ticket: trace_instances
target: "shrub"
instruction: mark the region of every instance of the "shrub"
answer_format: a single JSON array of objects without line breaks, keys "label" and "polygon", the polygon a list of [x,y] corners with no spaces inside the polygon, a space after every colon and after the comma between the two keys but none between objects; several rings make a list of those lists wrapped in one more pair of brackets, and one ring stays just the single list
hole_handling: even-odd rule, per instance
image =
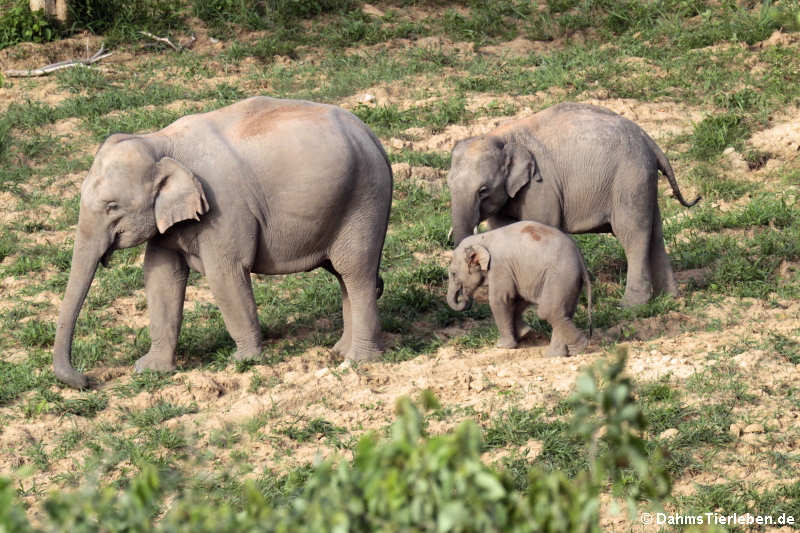
[{"label": "shrub", "polygon": [[0,49],[25,41],[30,41],[40,43],[50,41],[58,37],[58,31],[47,21],[42,12],[30,12],[29,0],[16,0],[0,17]]},{"label": "shrub", "polygon": [[138,30],[145,30],[159,34],[183,27],[183,17],[181,3],[176,0],[73,0],[69,2],[70,18],[73,30],[87,29],[95,33],[105,33],[110,46],[116,41],[138,39]]},{"label": "shrub", "polygon": [[233,26],[239,26],[254,30],[274,28],[289,25],[299,19],[304,19],[328,12],[342,12],[351,10],[358,4],[353,0],[192,0],[192,8],[194,15],[206,22],[218,34],[231,34]]}]

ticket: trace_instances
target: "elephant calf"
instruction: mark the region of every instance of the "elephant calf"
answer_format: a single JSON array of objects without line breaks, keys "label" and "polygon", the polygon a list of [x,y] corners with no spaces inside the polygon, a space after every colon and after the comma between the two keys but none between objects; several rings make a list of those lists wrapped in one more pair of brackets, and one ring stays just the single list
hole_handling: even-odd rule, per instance
[{"label": "elephant calf", "polygon": [[254,97],[211,112],[187,116],[154,133],[139,135],[112,134],[101,146],[81,188],[80,211],[69,280],[58,319],[54,349],[55,376],[77,389],[87,386],[87,379],[71,365],[71,346],[75,323],[99,262],[105,265],[114,250],[147,243],[144,260],[144,277],[150,321],[151,348],[136,364],[136,370],[174,370],[176,351],[189,268],[204,274],[237,349],[234,359],[243,360],[260,356],[262,338],[251,282],[251,273],[284,274],[324,267],[338,279],[342,292],[343,334],[334,348],[349,360],[374,359],[380,351],[377,301],[382,283],[377,275],[391,206],[392,174],[386,154],[374,134],[353,114],[333,106],[301,101]]},{"label": "elephant calf", "polygon": [[588,339],[572,322],[582,285],[586,287],[591,336],[591,283],[581,254],[573,240],[558,229],[535,222],[519,222],[504,227],[464,238],[454,251],[449,269],[448,303],[455,311],[462,311],[470,305],[474,290],[488,282],[489,301],[500,335],[497,348],[515,348],[519,340],[531,330],[522,320],[523,313],[530,303],[537,304],[537,315],[551,324],[553,332],[547,356],[565,356],[580,353],[588,344]]}]

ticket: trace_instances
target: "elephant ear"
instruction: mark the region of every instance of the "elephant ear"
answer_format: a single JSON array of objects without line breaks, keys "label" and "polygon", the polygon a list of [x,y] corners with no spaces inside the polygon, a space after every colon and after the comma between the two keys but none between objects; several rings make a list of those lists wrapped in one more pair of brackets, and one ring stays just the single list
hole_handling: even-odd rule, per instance
[{"label": "elephant ear", "polygon": [[488,271],[491,257],[487,248],[479,244],[467,246],[465,250],[466,260],[471,271],[474,267],[479,267],[481,271]]},{"label": "elephant ear", "polygon": [[158,232],[165,233],[172,225],[188,219],[199,220],[199,216],[208,212],[209,207],[201,184],[190,170],[176,160],[169,157],[163,157],[156,164],[156,173],[154,182],[155,198],[155,215]]},{"label": "elephant ear", "polygon": [[[531,177],[534,176],[536,169],[536,164],[532,153],[527,148],[517,143],[509,142],[504,145],[506,181],[505,184],[506,191],[509,197],[514,198],[521,189],[530,182]],[[541,177],[537,176],[537,181],[541,181]]]}]

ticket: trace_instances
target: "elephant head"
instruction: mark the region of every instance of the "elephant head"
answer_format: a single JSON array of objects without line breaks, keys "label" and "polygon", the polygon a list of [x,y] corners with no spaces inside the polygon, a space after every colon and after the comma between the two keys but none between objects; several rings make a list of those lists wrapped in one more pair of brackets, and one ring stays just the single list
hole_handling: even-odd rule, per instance
[{"label": "elephant head", "polygon": [[491,257],[487,248],[479,244],[470,244],[463,246],[458,246],[452,256],[449,272],[447,301],[452,310],[463,311],[470,307],[475,290],[482,285],[490,266]]},{"label": "elephant head", "polygon": [[108,138],[98,151],[81,189],[79,218],[75,238],[70,275],[58,319],[54,347],[54,372],[61,381],[76,388],[86,388],[87,378],[74,369],[71,363],[71,349],[75,323],[99,263],[105,266],[114,250],[136,246],[148,240],[159,232],[164,233],[176,222],[196,218],[209,210],[202,186],[190,170],[174,159],[160,155],[161,150],[150,140],[140,137],[117,134]]},{"label": "elephant head", "polygon": [[519,143],[508,141],[493,136],[469,138],[460,142],[452,150],[452,165],[447,179],[451,194],[452,223],[454,242],[456,246],[467,236],[472,234],[475,227],[482,221],[500,211],[509,200],[517,196],[521,189],[529,183],[536,170],[536,162],[530,151]]}]

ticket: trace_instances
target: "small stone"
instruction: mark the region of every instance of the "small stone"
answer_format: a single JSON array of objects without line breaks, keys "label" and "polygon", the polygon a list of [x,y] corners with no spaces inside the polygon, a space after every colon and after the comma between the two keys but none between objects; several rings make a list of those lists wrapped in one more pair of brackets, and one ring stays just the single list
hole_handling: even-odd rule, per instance
[{"label": "small stone", "polygon": [[406,148],[407,142],[401,139],[395,138],[390,138],[389,143],[390,147],[395,150],[402,150]]},{"label": "small stone", "polygon": [[473,391],[477,392],[481,392],[486,389],[486,381],[485,377],[483,373],[478,373],[477,375],[469,374],[467,378],[467,389]]},{"label": "small stone", "polygon": [[400,163],[396,163],[392,165],[392,170],[394,178],[398,180],[408,179],[412,176],[412,171],[411,167],[408,163],[402,162]]},{"label": "small stone", "polygon": [[361,101],[365,103],[371,103],[375,101],[376,99],[375,95],[368,93],[366,93],[361,97]]},{"label": "small stone", "polygon": [[756,446],[762,444],[761,439],[758,434],[752,433],[745,433],[741,438],[741,440],[748,444]]},{"label": "small stone", "polygon": [[367,15],[376,17],[380,18],[386,15],[384,12],[378,8],[368,3],[364,3],[362,7],[362,12]]},{"label": "small stone", "polygon": [[528,461],[532,461],[536,459],[541,453],[543,449],[543,442],[531,439],[525,444],[525,448],[527,448],[526,459]]},{"label": "small stone", "polygon": [[743,429],[743,434],[755,434],[764,433],[764,428],[762,424],[755,423],[747,425]]},{"label": "small stone", "polygon": [[320,379],[330,374],[330,370],[326,367],[323,367],[323,368],[315,372],[315,378]]},{"label": "small stone", "polygon": [[339,369],[337,370],[345,370],[351,368],[352,364],[349,360],[346,360],[340,364],[337,368]]},{"label": "small stone", "polygon": [[739,424],[734,423],[730,426],[729,431],[732,436],[736,438],[738,438],[742,433],[742,426]]},{"label": "small stone", "polygon": [[675,438],[679,433],[679,430],[675,428],[670,428],[665,430],[659,434],[659,439],[662,440],[667,440]]}]

